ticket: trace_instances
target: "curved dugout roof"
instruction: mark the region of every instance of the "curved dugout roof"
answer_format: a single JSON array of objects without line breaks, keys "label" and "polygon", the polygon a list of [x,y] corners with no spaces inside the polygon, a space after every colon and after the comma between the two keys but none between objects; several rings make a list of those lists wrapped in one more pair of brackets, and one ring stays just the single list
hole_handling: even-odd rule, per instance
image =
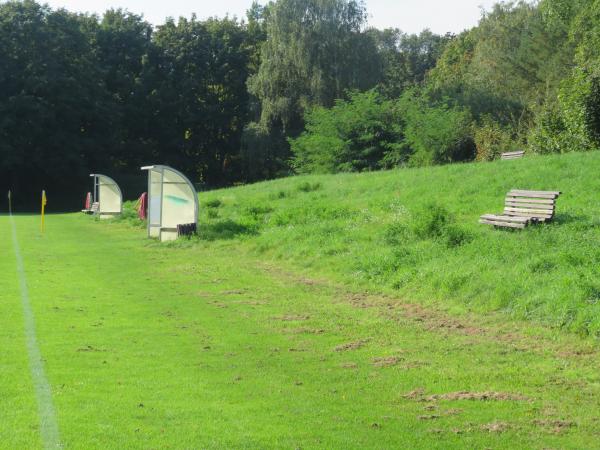
[{"label": "curved dugout roof", "polygon": [[198,219],[199,204],[197,193],[193,185],[187,177],[177,170],[168,166],[160,165],[154,165],[140,168],[148,171],[148,237],[157,237],[163,240],[177,239],[177,225],[197,223]]},{"label": "curved dugout roof", "polygon": [[111,178],[102,174],[92,174],[89,176],[94,178],[94,184],[93,201],[98,203],[98,214],[113,215],[122,214],[122,205],[123,203],[121,190],[117,183]]}]

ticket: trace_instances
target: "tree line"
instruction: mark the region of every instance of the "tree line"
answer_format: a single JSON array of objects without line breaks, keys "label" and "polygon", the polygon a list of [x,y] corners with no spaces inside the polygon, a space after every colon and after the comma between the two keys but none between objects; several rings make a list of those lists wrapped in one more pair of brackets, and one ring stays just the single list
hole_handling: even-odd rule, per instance
[{"label": "tree line", "polygon": [[246,17],[167,19],[163,25],[153,26],[138,15],[122,10],[107,10],[102,16],[78,14],[25,0],[0,3],[0,188],[27,194],[46,186],[79,197],[90,171],[116,174],[116,178],[138,175],[141,164],[160,163],[176,166],[204,187],[215,187],[256,181],[297,173],[356,171],[493,159],[501,152],[522,146],[539,153],[594,149],[600,140],[599,53],[600,0],[543,0],[534,4],[523,2],[500,3],[483,15],[478,26],[457,35],[437,35],[427,31],[412,36],[395,29],[377,30],[368,26],[367,11],[362,0],[282,0],[250,5]]}]

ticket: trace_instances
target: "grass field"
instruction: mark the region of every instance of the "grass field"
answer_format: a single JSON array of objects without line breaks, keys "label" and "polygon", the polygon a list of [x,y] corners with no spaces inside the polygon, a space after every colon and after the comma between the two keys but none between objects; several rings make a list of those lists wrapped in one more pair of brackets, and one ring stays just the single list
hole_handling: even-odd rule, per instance
[{"label": "grass field", "polygon": [[[145,229],[127,222],[102,223],[78,214],[50,215],[44,237],[39,234],[38,216],[14,216],[37,337],[63,447],[71,449],[312,448],[600,448],[600,355],[595,338],[583,338],[540,324],[544,322],[595,334],[594,303],[584,299],[583,279],[593,284],[598,262],[598,203],[594,203],[600,154],[525,160],[506,168],[500,164],[470,165],[390,173],[297,178],[202,194],[201,238],[163,245],[146,239]],[[0,449],[44,447],[35,389],[27,351],[22,297],[8,216],[0,216],[0,347]],[[499,210],[506,190],[513,186],[562,189],[557,223],[516,233],[495,231],[476,224],[477,214]],[[568,306],[591,321],[562,324],[559,319],[566,300]],[[536,314],[526,314],[527,305],[538,304]]]},{"label": "grass field", "polygon": [[[527,158],[514,161],[502,161],[349,175],[300,177],[201,194],[201,229],[203,241],[232,239],[262,258],[272,259],[333,278],[345,284],[420,301],[437,307],[466,309],[481,312],[502,311],[518,318],[538,321],[552,327],[600,337],[600,157],[600,152]],[[480,214],[502,212],[506,193],[513,188],[563,191],[558,203],[556,220],[551,224],[533,227],[521,232],[502,231],[478,224]]]}]

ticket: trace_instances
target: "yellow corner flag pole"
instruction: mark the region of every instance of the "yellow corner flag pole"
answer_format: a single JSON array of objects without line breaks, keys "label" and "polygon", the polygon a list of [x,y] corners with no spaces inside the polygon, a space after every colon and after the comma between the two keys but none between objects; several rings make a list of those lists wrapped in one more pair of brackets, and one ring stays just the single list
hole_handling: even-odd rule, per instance
[{"label": "yellow corner flag pole", "polygon": [[47,203],[47,200],[45,190],[42,191],[41,210],[41,232],[44,233],[45,229],[45,207]]},{"label": "yellow corner flag pole", "polygon": [[9,189],[8,194],[8,201],[9,211],[9,215],[13,215],[12,214],[11,192]]}]

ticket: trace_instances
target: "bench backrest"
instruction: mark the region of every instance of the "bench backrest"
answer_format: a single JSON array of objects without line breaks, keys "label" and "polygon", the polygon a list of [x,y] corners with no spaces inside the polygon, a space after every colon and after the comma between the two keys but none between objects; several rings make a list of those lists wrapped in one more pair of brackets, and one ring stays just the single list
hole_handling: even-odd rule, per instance
[{"label": "bench backrest", "polygon": [[561,193],[557,191],[539,191],[517,190],[512,190],[506,195],[505,204],[504,215],[508,216],[523,217],[528,217],[540,221],[549,221],[554,217],[555,211],[556,200]]},{"label": "bench backrest", "polygon": [[501,155],[501,159],[503,160],[518,159],[523,157],[525,153],[525,151],[513,151],[515,152],[510,152],[502,153]]},{"label": "bench backrest", "polygon": [[93,202],[91,208],[91,212],[95,214],[98,212],[99,208],[99,203],[97,202]]}]

